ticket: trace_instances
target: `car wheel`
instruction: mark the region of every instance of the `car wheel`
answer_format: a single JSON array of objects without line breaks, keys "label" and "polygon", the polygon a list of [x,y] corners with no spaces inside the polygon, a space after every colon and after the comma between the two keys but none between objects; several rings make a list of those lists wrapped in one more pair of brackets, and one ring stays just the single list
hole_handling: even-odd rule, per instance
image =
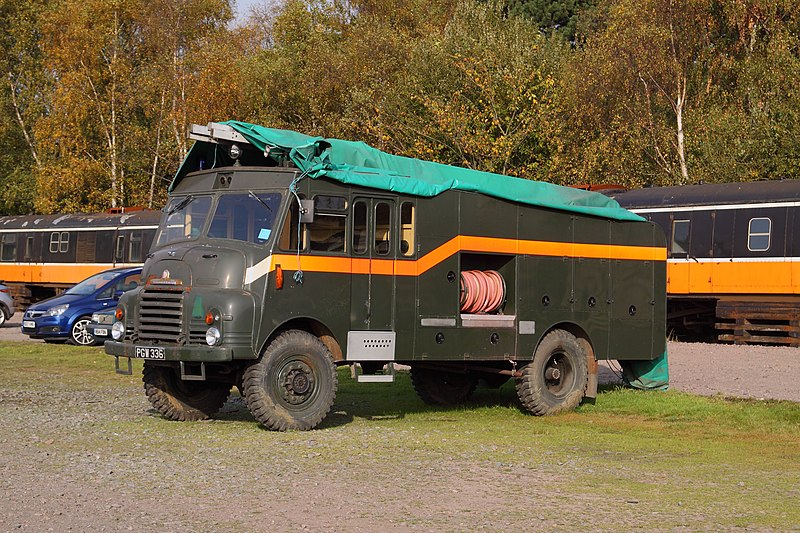
[{"label": "car wheel", "polygon": [[76,320],[71,329],[70,334],[69,342],[75,345],[84,346],[90,346],[95,344],[95,338],[88,330],[88,326],[91,321],[90,316],[83,316]]},{"label": "car wheel", "polygon": [[0,327],[2,327],[5,323],[7,319],[6,314],[5,308],[2,306],[0,306]]}]

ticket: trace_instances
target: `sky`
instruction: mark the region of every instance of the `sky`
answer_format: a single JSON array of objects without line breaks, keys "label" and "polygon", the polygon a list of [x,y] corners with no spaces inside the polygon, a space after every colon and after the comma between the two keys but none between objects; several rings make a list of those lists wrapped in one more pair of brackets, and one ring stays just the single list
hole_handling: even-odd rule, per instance
[{"label": "sky", "polygon": [[245,19],[250,12],[250,8],[254,5],[265,3],[265,0],[235,0],[236,21],[241,21]]}]

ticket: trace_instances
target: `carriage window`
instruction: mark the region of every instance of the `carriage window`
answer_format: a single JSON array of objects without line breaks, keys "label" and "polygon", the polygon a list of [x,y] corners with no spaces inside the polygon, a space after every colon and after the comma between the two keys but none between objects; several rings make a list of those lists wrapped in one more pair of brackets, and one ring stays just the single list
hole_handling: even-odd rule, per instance
[{"label": "carriage window", "polygon": [[384,202],[380,202],[375,204],[374,237],[374,250],[379,255],[388,255],[391,249],[391,208],[389,204]]},{"label": "carriage window", "polygon": [[688,254],[690,235],[690,220],[674,220],[672,230],[671,253],[674,254]]},{"label": "carriage window", "polygon": [[33,259],[34,249],[34,237],[30,236],[28,237],[27,238],[26,245],[25,260],[29,260]]},{"label": "carriage window", "polygon": [[69,232],[52,232],[50,238],[50,244],[49,249],[51,253],[65,253],[68,251],[69,239]]},{"label": "carriage window", "polygon": [[135,231],[131,233],[129,243],[129,261],[134,262],[142,262],[142,231]]},{"label": "carriage window", "polygon": [[367,251],[368,243],[368,237],[367,206],[365,202],[359,201],[353,204],[353,249],[355,253],[362,254]]},{"label": "carriage window", "polygon": [[0,260],[5,261],[14,261],[16,258],[16,254],[17,234],[3,234],[0,238]]},{"label": "carriage window", "polygon": [[117,237],[115,253],[115,257],[118,262],[123,260],[124,249],[125,235],[118,235]]},{"label": "carriage window", "polygon": [[346,198],[333,196],[315,196],[314,201],[314,222],[308,225],[310,251],[345,252],[346,209],[347,203]]},{"label": "carriage window", "polygon": [[748,251],[766,251],[770,248],[771,225],[771,219],[767,218],[754,218],[749,220],[748,237]]},{"label": "carriage window", "polygon": [[401,206],[400,216],[401,230],[400,252],[404,256],[411,256],[414,254],[415,242],[415,235],[414,204],[410,202],[404,202]]}]

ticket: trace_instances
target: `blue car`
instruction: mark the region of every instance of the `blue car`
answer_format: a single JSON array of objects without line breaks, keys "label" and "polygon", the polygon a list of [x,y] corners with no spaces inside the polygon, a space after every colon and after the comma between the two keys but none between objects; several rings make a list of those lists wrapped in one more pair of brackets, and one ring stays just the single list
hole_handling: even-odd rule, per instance
[{"label": "blue car", "polygon": [[91,276],[60,295],[37,303],[29,307],[23,315],[22,332],[34,339],[43,339],[47,342],[60,342],[67,341],[73,344],[86,346],[96,344],[96,340],[87,327],[91,321],[92,314],[105,309],[114,309],[120,296],[125,292],[136,288],[141,282],[141,267],[113,269]]}]

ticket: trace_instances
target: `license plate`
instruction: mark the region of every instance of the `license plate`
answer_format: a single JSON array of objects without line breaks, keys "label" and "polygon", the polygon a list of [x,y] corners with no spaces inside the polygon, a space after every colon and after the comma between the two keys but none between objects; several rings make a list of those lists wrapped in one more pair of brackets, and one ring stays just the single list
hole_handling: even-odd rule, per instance
[{"label": "license plate", "polygon": [[35,321],[23,321],[23,326],[24,328],[28,328],[35,329],[36,325]]},{"label": "license plate", "polygon": [[151,347],[135,346],[135,357],[145,359],[152,359],[165,360],[165,349],[162,347]]},{"label": "license plate", "polygon": [[99,336],[107,336],[108,334],[108,330],[104,328],[95,328],[94,331],[94,335]]}]

